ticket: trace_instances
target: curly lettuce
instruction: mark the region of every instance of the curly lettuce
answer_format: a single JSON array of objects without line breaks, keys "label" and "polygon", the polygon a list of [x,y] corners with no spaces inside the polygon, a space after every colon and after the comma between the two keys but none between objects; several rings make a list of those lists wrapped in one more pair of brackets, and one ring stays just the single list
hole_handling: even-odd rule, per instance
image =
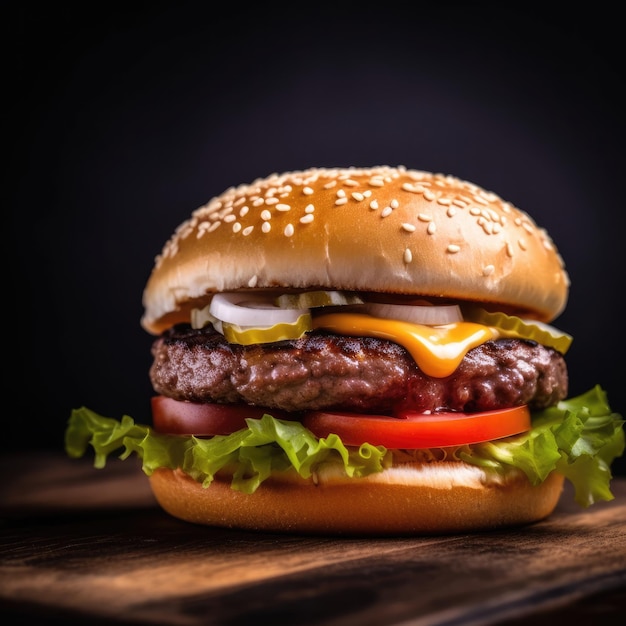
[{"label": "curly lettuce", "polygon": [[135,423],[131,417],[124,415],[120,421],[99,415],[84,406],[72,412],[65,434],[65,448],[68,455],[74,458],[82,457],[91,445],[95,454],[94,466],[103,468],[109,455],[121,449],[120,459],[126,459],[134,452],[142,461],[142,469],[149,476],[158,468],[181,469],[205,487],[209,486],[218,471],[225,468],[232,472],[231,488],[247,493],[253,493],[272,472],[293,468],[302,478],[309,478],[320,465],[326,463],[340,463],[348,477],[360,477],[379,472],[389,465],[391,456],[385,448],[365,443],[359,447],[346,447],[337,435],[319,439],[298,422],[276,419],[267,414],[260,419],[246,419],[247,427],[231,434],[203,438],[158,433],[148,426]]},{"label": "curly lettuce", "polygon": [[611,411],[606,394],[600,386],[596,386],[583,394],[560,402],[554,406],[533,414],[532,429],[524,434],[506,439],[473,445],[458,456],[466,462],[501,471],[514,467],[523,471],[534,486],[544,481],[551,472],[557,471],[574,485],[576,502],[583,507],[587,507],[600,500],[607,501],[613,499],[610,487],[612,461],[623,454],[625,448],[624,421],[620,415]]},{"label": "curly lettuce", "polygon": [[[260,419],[247,419],[247,427],[231,434],[203,438],[158,433],[148,426],[135,423],[131,417],[125,416],[120,420],[104,417],[82,406],[72,412],[65,434],[65,448],[69,457],[82,458],[90,445],[95,452],[95,467],[104,468],[108,456],[121,450],[120,458],[125,459],[134,453],[142,460],[142,469],[148,476],[158,468],[181,469],[207,488],[221,469],[228,469],[232,474],[231,488],[252,494],[271,473],[293,469],[303,478],[309,478],[322,464],[339,463],[348,477],[362,477],[382,471],[392,463],[392,453],[383,447],[365,443],[359,447],[347,446],[335,435],[319,439],[299,422],[276,419],[267,414]],[[524,472],[532,484],[539,485],[554,471],[561,473],[575,487],[575,500],[584,508],[600,500],[612,500],[610,464],[625,451],[624,420],[610,409],[605,392],[598,385],[582,395],[560,402],[556,406],[533,414],[532,430],[520,435],[484,443],[462,446],[457,455],[461,460],[501,474],[516,470]]]}]

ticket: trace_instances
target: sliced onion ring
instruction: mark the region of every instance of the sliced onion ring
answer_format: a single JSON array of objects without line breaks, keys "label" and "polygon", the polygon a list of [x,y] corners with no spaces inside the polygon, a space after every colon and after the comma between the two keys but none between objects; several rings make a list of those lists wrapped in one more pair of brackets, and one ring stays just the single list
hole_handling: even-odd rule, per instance
[{"label": "sliced onion ring", "polygon": [[369,302],[364,305],[367,313],[375,317],[389,319],[399,320],[417,324],[432,325],[444,325],[464,321],[459,305],[405,305]]},{"label": "sliced onion ring", "polygon": [[260,327],[269,327],[281,323],[295,323],[300,316],[308,313],[308,309],[284,309],[276,306],[273,302],[273,297],[243,292],[234,292],[232,293],[220,293],[213,296],[209,310],[210,314],[221,321],[241,326]]}]

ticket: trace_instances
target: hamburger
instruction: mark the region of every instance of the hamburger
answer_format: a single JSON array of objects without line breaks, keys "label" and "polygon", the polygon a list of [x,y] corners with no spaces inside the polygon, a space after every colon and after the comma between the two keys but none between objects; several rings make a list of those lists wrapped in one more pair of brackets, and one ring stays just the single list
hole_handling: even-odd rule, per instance
[{"label": "hamburger", "polygon": [[104,417],[85,407],[73,410],[64,436],[68,455],[81,458],[91,445],[97,467],[103,467],[109,454],[138,455],[158,503],[172,516],[193,523],[252,530],[353,535],[429,534],[472,531],[532,523],[552,514],[567,479],[573,484],[576,501],[583,507],[611,498],[611,462],[624,452],[623,419],[609,408],[605,391],[597,385],[582,395],[569,399],[566,354],[573,338],[551,324],[567,304],[569,281],[565,266],[550,236],[529,215],[492,192],[455,177],[397,167],[316,168],[273,175],[228,189],[192,213],[176,230],[157,257],[143,294],[142,327],[154,336],[150,377],[154,392],[150,425]]}]

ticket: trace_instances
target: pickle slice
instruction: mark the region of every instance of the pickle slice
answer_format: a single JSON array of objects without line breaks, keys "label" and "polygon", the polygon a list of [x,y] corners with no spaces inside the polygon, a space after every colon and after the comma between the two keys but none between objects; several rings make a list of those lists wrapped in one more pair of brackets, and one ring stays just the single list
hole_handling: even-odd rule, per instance
[{"label": "pickle slice", "polygon": [[363,304],[363,300],[357,295],[350,292],[319,290],[307,292],[282,294],[276,298],[275,303],[278,306],[285,309],[306,309],[329,306],[335,306]]},{"label": "pickle slice", "polygon": [[234,343],[242,345],[248,345],[264,343],[270,343],[279,341],[297,339],[301,337],[308,331],[312,330],[312,319],[310,314],[306,313],[299,316],[295,322],[288,322],[280,323],[267,327],[242,327],[237,325],[224,322],[222,325],[223,335],[229,343]]},{"label": "pickle slice", "polygon": [[488,312],[480,307],[463,307],[464,319],[497,328],[505,336],[533,340],[545,346],[553,348],[562,354],[567,352],[573,340],[572,336],[548,324],[533,320],[526,320],[500,312]]}]

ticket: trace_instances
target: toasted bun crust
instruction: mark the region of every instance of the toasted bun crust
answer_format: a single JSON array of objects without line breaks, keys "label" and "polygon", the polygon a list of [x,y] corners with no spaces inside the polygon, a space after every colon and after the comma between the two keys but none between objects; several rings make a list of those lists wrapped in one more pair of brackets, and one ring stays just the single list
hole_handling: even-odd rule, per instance
[{"label": "toasted bun crust", "polygon": [[228,478],[218,478],[206,489],[179,470],[158,469],[150,477],[151,486],[157,500],[164,510],[173,516],[192,523],[259,531],[305,533],[331,535],[369,535],[440,534],[482,530],[528,524],[545,518],[554,511],[562,490],[564,477],[553,472],[541,486],[533,487],[523,474],[507,481],[489,480],[481,469],[460,463],[437,463],[420,470],[416,467],[391,469],[363,479],[318,476],[317,483],[296,477],[268,479],[251,495],[232,490]]},{"label": "toasted bun crust", "polygon": [[366,169],[313,169],[270,176],[247,185],[231,188],[195,211],[177,230],[159,255],[145,289],[143,327],[156,335],[178,321],[189,321],[191,308],[203,305],[214,292],[244,289],[297,289],[326,288],[449,298],[491,303],[503,310],[550,322],[565,308],[568,292],[568,278],[561,259],[548,234],[524,212],[479,186],[450,176],[383,166]]}]

